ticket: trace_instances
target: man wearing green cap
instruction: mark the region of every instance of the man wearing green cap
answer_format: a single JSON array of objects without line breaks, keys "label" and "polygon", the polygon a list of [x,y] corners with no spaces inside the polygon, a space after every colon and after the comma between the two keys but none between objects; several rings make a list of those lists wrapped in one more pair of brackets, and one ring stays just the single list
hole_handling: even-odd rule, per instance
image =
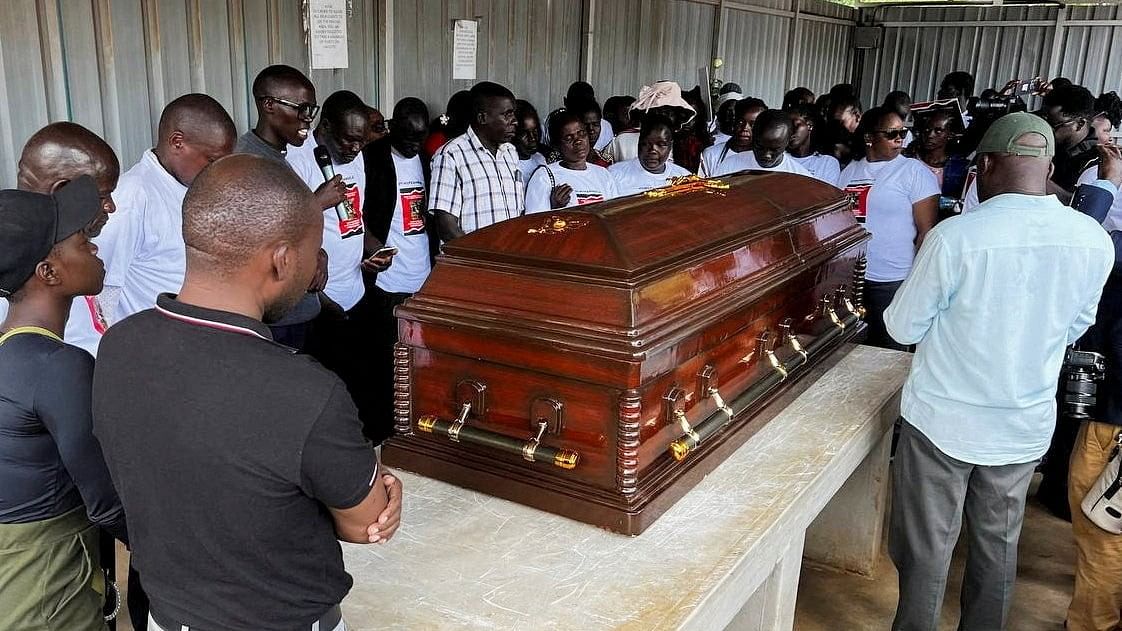
[{"label": "man wearing green cap", "polygon": [[100,447],[92,433],[91,394],[93,359],[86,351],[62,342],[65,325],[74,297],[99,294],[105,271],[86,232],[104,207],[93,178],[82,175],[50,195],[10,190],[0,191],[0,296],[8,299],[11,308],[0,326],[0,437],[0,558],[0,629],[62,629],[82,631],[106,628],[101,612],[105,583],[100,567],[97,525],[127,541],[123,509],[113,486]]},{"label": "man wearing green cap", "polygon": [[1111,240],[1094,219],[1062,205],[1055,196],[1046,194],[1055,144],[1050,125],[1030,113],[1005,115],[991,126],[978,147],[978,187],[981,204],[972,213],[948,219],[928,233],[911,272],[884,315],[887,330],[898,343],[919,345],[901,398],[903,423],[895,459],[890,553],[899,573],[900,597],[893,630],[932,630],[937,628],[951,557],[964,517],[968,525],[968,557],[961,599],[960,631],[1002,629],[1007,624],[1016,572],[1017,547],[1028,487],[1037,461],[1046,452],[1056,422],[1055,392],[1065,347],[1077,340],[1095,319],[1097,304],[1115,257]]}]

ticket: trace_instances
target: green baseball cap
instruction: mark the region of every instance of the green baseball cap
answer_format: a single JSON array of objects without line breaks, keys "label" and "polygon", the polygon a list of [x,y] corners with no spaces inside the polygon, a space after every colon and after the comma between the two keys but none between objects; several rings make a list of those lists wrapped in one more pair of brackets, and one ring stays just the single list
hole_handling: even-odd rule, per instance
[{"label": "green baseball cap", "polygon": [[[1051,157],[1055,155],[1055,142],[1052,129],[1044,119],[1034,114],[1023,112],[1008,114],[997,119],[988,129],[977,148],[977,154],[996,153],[1035,157]],[[1021,137],[1032,132],[1045,138],[1045,147],[1027,146],[1018,142]]]}]

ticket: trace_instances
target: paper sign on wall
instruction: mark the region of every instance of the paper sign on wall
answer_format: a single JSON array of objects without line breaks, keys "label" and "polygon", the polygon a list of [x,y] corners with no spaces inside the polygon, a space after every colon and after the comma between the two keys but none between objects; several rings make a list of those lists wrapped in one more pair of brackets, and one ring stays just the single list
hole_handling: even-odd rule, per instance
[{"label": "paper sign on wall", "polygon": [[478,25],[477,20],[467,20],[459,19],[454,21],[453,54],[452,80],[476,80],[477,33]]},{"label": "paper sign on wall", "polygon": [[311,69],[324,69],[347,68],[349,63],[348,56],[347,19],[346,0],[308,0],[308,16],[310,59]]}]

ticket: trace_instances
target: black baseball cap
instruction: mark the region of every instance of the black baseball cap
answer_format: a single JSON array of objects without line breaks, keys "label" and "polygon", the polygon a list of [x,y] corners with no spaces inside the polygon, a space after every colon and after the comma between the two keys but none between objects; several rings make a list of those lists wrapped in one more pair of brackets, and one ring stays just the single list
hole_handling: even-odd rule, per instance
[{"label": "black baseball cap", "polygon": [[85,228],[100,212],[101,204],[97,186],[91,176],[82,176],[69,182],[50,195],[17,190],[0,190],[0,297],[8,297],[21,288],[34,273],[37,265],[48,257],[54,245]]}]

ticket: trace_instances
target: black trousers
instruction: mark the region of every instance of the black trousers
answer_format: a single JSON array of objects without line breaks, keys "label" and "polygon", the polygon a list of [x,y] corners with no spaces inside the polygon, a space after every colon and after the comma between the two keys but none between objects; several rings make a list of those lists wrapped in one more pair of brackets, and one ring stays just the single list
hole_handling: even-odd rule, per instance
[{"label": "black trousers", "polygon": [[377,444],[393,435],[394,388],[393,384],[394,370],[394,347],[397,341],[397,321],[393,310],[413,294],[387,292],[370,283],[362,302],[355,309],[361,309],[361,316],[368,324],[373,334],[369,368],[371,374],[369,398],[367,402],[371,409],[370,422],[364,419],[364,425],[367,436]]},{"label": "black trousers", "polygon": [[393,308],[402,303],[411,294],[394,294],[378,289],[372,281],[367,283],[364,297],[348,311],[326,307],[313,323],[308,352],[343,380],[357,408],[364,427],[364,433],[376,446],[393,434],[393,347],[397,338],[396,320],[393,315]]},{"label": "black trousers", "polygon": [[863,298],[866,311],[866,322],[868,326],[865,344],[883,348],[905,351],[909,350],[908,346],[900,344],[891,338],[886,329],[883,318],[884,312],[891,303],[903,281],[887,282],[866,281]]}]

